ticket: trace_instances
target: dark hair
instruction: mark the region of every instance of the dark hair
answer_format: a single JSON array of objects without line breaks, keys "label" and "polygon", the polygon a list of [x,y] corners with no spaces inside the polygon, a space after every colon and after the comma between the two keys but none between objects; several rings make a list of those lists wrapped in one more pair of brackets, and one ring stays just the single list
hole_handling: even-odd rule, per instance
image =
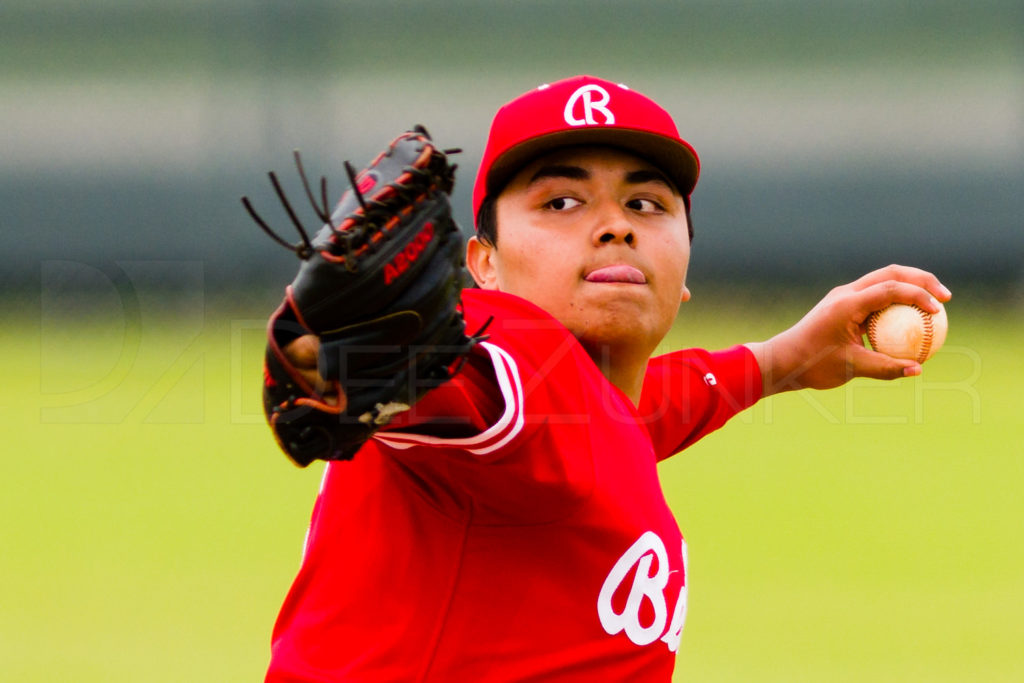
[{"label": "dark hair", "polygon": [[486,245],[492,247],[497,246],[497,226],[496,203],[496,195],[489,194],[483,199],[478,210],[476,218],[476,230],[478,239]]},{"label": "dark hair", "polygon": [[[496,208],[497,194],[488,194],[481,203],[477,213],[476,228],[478,239],[488,246],[496,247],[498,238],[497,233],[497,213]],[[693,222],[691,215],[691,207],[690,196],[683,197],[689,237],[691,244],[694,236]]]}]

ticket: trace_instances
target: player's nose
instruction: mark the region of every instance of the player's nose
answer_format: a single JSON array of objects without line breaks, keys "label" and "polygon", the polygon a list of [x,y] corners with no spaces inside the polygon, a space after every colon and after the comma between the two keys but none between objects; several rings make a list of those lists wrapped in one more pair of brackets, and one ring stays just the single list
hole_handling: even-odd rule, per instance
[{"label": "player's nose", "polygon": [[636,240],[636,235],[632,224],[627,218],[622,211],[613,210],[603,212],[594,234],[596,244],[622,243],[628,245],[633,245]]},{"label": "player's nose", "polygon": [[595,245],[617,244],[633,245],[636,241],[636,233],[633,228],[633,223],[626,214],[625,208],[612,201],[607,201],[599,203],[593,234]]}]

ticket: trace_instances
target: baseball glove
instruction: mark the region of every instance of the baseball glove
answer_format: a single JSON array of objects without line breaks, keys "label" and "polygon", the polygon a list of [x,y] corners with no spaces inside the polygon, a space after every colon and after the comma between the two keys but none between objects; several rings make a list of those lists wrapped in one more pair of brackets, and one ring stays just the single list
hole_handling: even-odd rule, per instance
[{"label": "baseball glove", "polygon": [[[450,164],[446,155],[459,150],[437,150],[424,128],[418,127],[398,137],[359,174],[345,161],[350,186],[332,213],[328,213],[326,178],[320,180],[320,197],[315,199],[297,151],[294,157],[306,194],[323,226],[311,240],[272,171],[269,179],[302,240],[294,245],[278,236],[255,211],[247,197],[241,200],[254,220],[273,239],[298,255],[302,263],[281,304],[269,320],[263,391],[265,414],[280,446],[294,462],[303,467],[315,460],[350,460],[368,438],[396,414],[408,409],[425,393],[453,376],[481,336],[466,336],[459,299],[465,278],[462,235],[452,218],[448,197],[453,187],[455,166]],[[282,351],[291,341],[311,333],[319,339],[318,373],[322,381],[309,382]]]}]

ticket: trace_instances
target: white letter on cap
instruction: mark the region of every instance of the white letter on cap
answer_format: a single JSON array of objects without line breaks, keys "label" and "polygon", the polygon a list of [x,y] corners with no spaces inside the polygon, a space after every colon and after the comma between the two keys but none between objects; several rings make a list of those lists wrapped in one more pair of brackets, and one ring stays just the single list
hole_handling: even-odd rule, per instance
[{"label": "white letter on cap", "polygon": [[[604,125],[612,125],[616,122],[614,115],[607,107],[611,97],[608,92],[598,85],[592,84],[578,88],[569,98],[564,109],[564,119],[571,126],[597,125],[594,115],[594,111],[599,111],[604,116]],[[583,119],[577,118],[574,114],[576,103],[582,98],[583,112]],[[599,93],[600,99],[594,100],[591,93]]]}]

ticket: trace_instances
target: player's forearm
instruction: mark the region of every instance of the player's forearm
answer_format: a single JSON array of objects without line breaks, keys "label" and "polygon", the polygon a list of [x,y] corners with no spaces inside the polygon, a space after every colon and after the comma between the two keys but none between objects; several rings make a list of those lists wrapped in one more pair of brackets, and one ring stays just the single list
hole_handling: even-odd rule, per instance
[{"label": "player's forearm", "polygon": [[765,341],[744,344],[751,350],[757,361],[761,374],[764,397],[783,392],[810,388],[823,389],[841,385],[854,376],[852,366],[842,360],[842,350],[837,346],[811,343],[799,328],[793,327]]},{"label": "player's forearm", "polygon": [[785,339],[779,340],[783,334],[768,340],[743,344],[753,353],[760,370],[762,382],[762,398],[778,393],[805,388],[803,375],[809,360],[813,360],[793,348],[793,344]]}]

